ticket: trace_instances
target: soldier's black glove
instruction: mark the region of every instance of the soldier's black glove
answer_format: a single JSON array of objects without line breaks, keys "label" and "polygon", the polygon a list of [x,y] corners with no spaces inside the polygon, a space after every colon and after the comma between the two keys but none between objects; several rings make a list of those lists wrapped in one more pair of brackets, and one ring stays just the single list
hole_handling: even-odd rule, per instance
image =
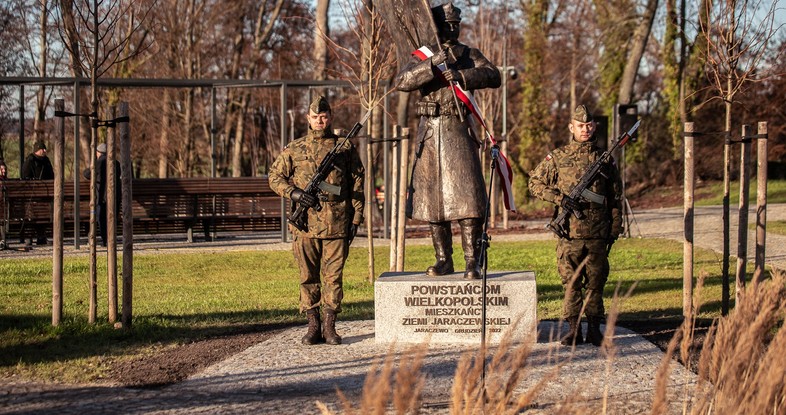
[{"label": "soldier's black glove", "polygon": [[351,245],[357,233],[359,225],[353,223],[349,225],[347,239],[348,241],[348,245]]},{"label": "soldier's black glove", "polygon": [[579,205],[577,201],[576,201],[572,198],[566,195],[564,195],[560,203],[561,207],[568,210],[574,211],[578,211],[579,209]]},{"label": "soldier's black glove", "polygon": [[305,192],[301,189],[295,188],[291,193],[290,197],[292,201],[299,203],[304,206],[311,208],[315,207],[318,203],[318,199],[314,196],[310,194]]}]

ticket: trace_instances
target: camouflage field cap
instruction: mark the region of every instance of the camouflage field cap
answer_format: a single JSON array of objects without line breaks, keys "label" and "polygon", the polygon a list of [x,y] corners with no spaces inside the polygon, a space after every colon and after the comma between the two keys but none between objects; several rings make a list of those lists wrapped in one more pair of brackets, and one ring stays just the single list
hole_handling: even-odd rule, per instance
[{"label": "camouflage field cap", "polygon": [[40,150],[42,149],[46,150],[47,148],[44,142],[40,140],[39,140],[35,142],[34,147],[34,151]]},{"label": "camouflage field cap", "polygon": [[315,98],[310,105],[309,110],[314,113],[330,112],[331,110],[330,106],[326,98],[320,95]]},{"label": "camouflage field cap", "polygon": [[452,2],[449,2],[442,5],[438,6],[432,8],[432,14],[436,22],[455,22],[457,23],[461,21],[461,9],[454,6]]},{"label": "camouflage field cap", "polygon": [[575,109],[572,116],[572,120],[574,120],[582,123],[586,123],[594,121],[594,118],[585,105],[578,105]]}]

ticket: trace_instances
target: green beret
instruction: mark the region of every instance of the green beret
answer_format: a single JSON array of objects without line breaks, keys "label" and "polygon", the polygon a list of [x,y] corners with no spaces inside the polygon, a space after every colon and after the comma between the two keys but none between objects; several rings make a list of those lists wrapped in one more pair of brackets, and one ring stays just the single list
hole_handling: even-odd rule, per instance
[{"label": "green beret", "polygon": [[591,122],[594,120],[592,115],[589,111],[585,105],[578,105],[575,109],[572,116],[572,120],[579,121],[577,122],[586,123]]},{"label": "green beret", "polygon": [[331,110],[330,106],[326,98],[320,95],[315,98],[309,106],[309,110],[314,113],[330,112]]}]

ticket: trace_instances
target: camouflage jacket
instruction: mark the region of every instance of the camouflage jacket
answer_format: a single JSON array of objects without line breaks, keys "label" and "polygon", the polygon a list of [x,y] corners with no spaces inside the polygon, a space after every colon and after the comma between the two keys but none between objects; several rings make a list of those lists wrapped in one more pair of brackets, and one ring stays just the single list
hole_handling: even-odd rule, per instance
[{"label": "camouflage jacket", "polygon": [[[555,216],[559,211],[563,196],[570,193],[590,166],[602,153],[594,139],[583,143],[573,140],[568,144],[551,152],[529,173],[530,177],[528,186],[532,195],[538,198],[556,204]],[[584,215],[584,219],[578,219],[574,216],[568,216],[569,239],[602,239],[617,238],[622,232],[622,184],[618,169],[612,158],[612,162],[605,165],[589,189],[604,198],[604,203],[591,202],[583,199],[579,200],[580,207]]]},{"label": "camouflage jacket", "polygon": [[[324,239],[345,238],[350,224],[361,224],[363,220],[363,212],[365,200],[363,185],[364,181],[364,169],[356,148],[348,141],[337,155],[334,167],[325,180],[328,184],[337,185],[341,188],[340,195],[320,193],[321,212],[309,208],[307,215],[308,232],[304,233],[291,226],[292,232],[311,238]],[[269,182],[272,190],[283,197],[290,198],[292,191],[297,187],[304,190],[313,176],[320,162],[334,147],[339,137],[330,132],[309,130],[309,134],[290,143],[283,150],[273,163],[269,175]]]}]

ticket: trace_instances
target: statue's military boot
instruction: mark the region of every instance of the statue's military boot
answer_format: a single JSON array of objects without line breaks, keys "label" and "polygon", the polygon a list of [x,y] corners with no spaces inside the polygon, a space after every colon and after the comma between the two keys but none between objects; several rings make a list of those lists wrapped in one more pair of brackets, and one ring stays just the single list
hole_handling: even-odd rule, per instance
[{"label": "statue's military boot", "polygon": [[584,343],[580,319],[577,315],[574,317],[570,317],[566,319],[569,325],[569,330],[567,334],[560,340],[561,344],[565,346],[570,346],[574,344],[578,345]]},{"label": "statue's military boot", "polygon": [[461,229],[462,243],[466,266],[464,276],[467,279],[477,279],[481,278],[478,260],[480,253],[482,232],[481,219],[472,218],[459,220],[459,224]]},{"label": "statue's military boot", "polygon": [[322,328],[322,333],[325,340],[327,344],[336,345],[341,344],[342,340],[340,336],[336,333],[335,326],[336,318],[336,314],[334,310],[325,310],[324,320],[324,324]]},{"label": "statue's military boot", "polygon": [[454,273],[454,267],[452,257],[452,235],[450,226],[450,222],[440,222],[436,223],[430,223],[433,244],[435,252],[436,263],[428,268],[426,272],[428,276],[438,276],[450,274]]},{"label": "statue's military boot", "polygon": [[303,336],[301,340],[302,344],[307,345],[313,345],[319,343],[326,341],[325,340],[322,335],[322,327],[319,313],[318,309],[311,309],[306,312],[306,314],[308,321],[308,326],[307,333]]},{"label": "statue's military boot", "polygon": [[595,346],[600,346],[603,341],[603,335],[600,329],[600,325],[602,318],[593,316],[587,318],[588,322],[588,329],[586,338],[586,342],[593,344]]}]

